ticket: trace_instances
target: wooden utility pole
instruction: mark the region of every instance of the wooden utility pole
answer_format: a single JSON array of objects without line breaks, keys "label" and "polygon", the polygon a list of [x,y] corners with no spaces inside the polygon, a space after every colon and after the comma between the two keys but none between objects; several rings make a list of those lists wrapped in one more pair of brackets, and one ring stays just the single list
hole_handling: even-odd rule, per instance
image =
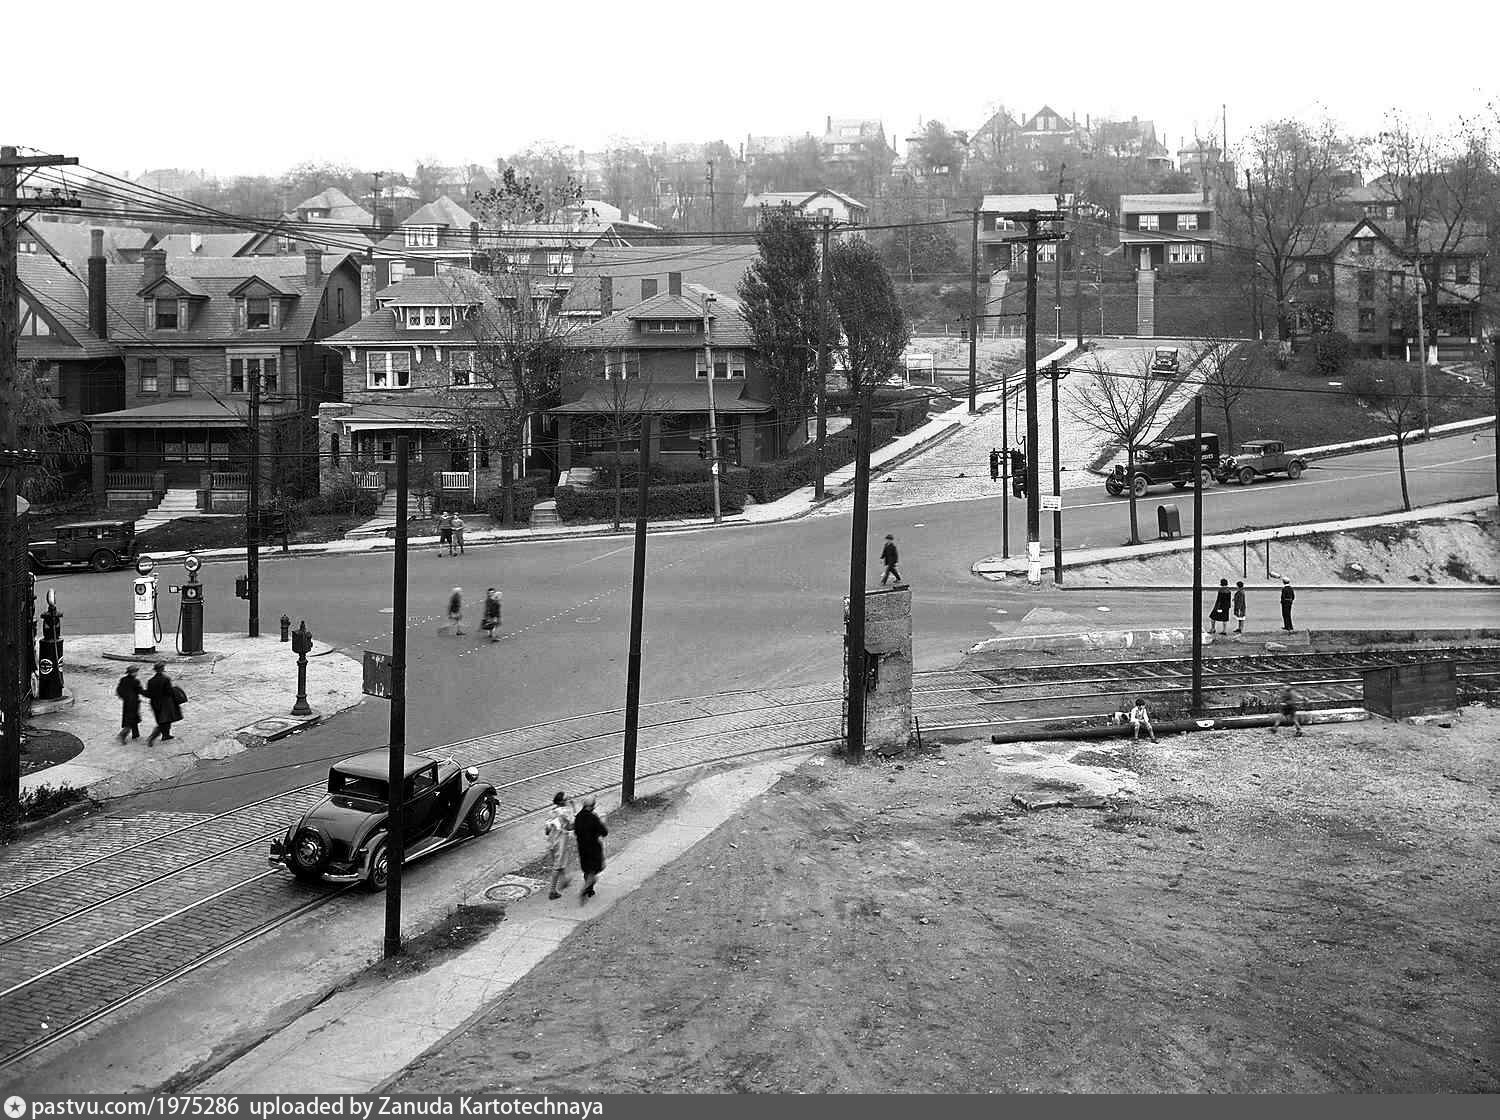
[{"label": "wooden utility pole", "polygon": [[1417,275],[1416,293],[1417,311],[1417,327],[1419,339],[1419,378],[1421,414],[1424,438],[1430,438],[1428,383],[1428,364],[1427,337],[1424,317],[1425,279],[1423,271],[1421,255],[1416,255]]},{"label": "wooden utility pole", "polygon": [[868,503],[870,466],[871,400],[875,386],[855,385],[857,404],[857,433],[855,487],[851,535],[849,582],[849,616],[847,626],[846,752],[851,761],[861,761],[864,751],[865,676],[865,584],[867,559]]},{"label": "wooden utility pole", "polygon": [[1193,552],[1192,667],[1190,708],[1192,714],[1197,715],[1202,710],[1202,658],[1203,654],[1202,599],[1202,499],[1203,486],[1202,441],[1202,396],[1194,396],[1194,443]]},{"label": "wooden utility pole", "polygon": [[18,169],[77,164],[75,157],[48,155],[21,157],[14,146],[0,147],[0,837],[9,832],[19,816],[21,743],[21,723],[29,692],[28,655],[22,654],[22,641],[30,643],[30,620],[22,618],[22,588],[27,576],[22,556],[25,547],[18,534],[18,499],[24,465],[36,458],[35,451],[21,448],[16,406],[19,327],[19,285],[17,275],[18,230],[21,210],[60,209],[80,206],[79,200],[59,197],[22,199]]},{"label": "wooden utility pole", "polygon": [[263,360],[250,378],[249,412],[248,416],[249,436],[249,467],[246,530],[248,609],[247,632],[250,638],[259,637],[259,519],[260,437],[261,372],[264,364]]},{"label": "wooden utility pole", "polygon": [[409,468],[409,436],[397,435],[397,513],[392,594],[393,610],[389,734],[387,858],[388,862],[384,941],[384,955],[390,959],[401,952],[401,900],[404,847],[406,660]]},{"label": "wooden utility pole", "polygon": [[970,290],[968,392],[968,410],[971,415],[977,413],[977,336],[981,320],[979,308],[978,277],[980,203],[976,203],[975,208],[972,212]]},{"label": "wooden utility pole", "polygon": [[641,418],[638,470],[638,504],[635,526],[630,629],[629,636],[625,722],[623,744],[621,796],[622,803],[629,804],[634,801],[637,754],[644,596],[646,569],[648,481],[651,417],[643,411]]},{"label": "wooden utility pole", "polygon": [[830,285],[830,219],[826,214],[822,220],[820,249],[819,302],[818,384],[816,401],[815,500],[820,501],[825,497],[826,487],[825,476],[826,410],[826,396],[830,373],[830,341],[828,337]]}]

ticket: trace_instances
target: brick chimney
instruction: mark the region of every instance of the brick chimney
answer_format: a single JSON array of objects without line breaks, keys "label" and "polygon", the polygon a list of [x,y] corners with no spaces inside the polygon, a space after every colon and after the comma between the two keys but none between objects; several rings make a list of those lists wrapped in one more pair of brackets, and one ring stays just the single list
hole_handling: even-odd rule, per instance
[{"label": "brick chimney", "polygon": [[612,280],[610,276],[600,275],[599,281],[601,317],[608,317],[613,314],[613,303]]},{"label": "brick chimney", "polygon": [[90,332],[102,340],[108,337],[106,282],[106,262],[103,248],[104,230],[92,228],[90,255],[87,262],[87,275],[88,321]]},{"label": "brick chimney", "polygon": [[304,249],[306,273],[306,284],[309,289],[315,289],[321,285],[323,277],[322,272],[321,249],[315,248]]},{"label": "brick chimney", "polygon": [[150,285],[166,275],[166,251],[161,249],[151,249],[145,251],[142,256],[143,272],[143,287]]},{"label": "brick chimney", "polygon": [[658,280],[655,278],[646,278],[641,280],[641,298],[643,302],[656,296],[658,292]]},{"label": "brick chimney", "polygon": [[360,296],[361,318],[367,318],[375,312],[376,267],[373,262],[367,261],[360,265]]},{"label": "brick chimney", "polygon": [[673,271],[668,273],[668,290],[670,295],[677,296],[682,296],[682,273],[679,271]]}]

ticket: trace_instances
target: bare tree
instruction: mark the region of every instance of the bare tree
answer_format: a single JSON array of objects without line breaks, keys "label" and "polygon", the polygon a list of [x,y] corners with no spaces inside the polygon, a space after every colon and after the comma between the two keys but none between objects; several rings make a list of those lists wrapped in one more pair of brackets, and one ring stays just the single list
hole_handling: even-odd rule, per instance
[{"label": "bare tree", "polygon": [[20,446],[38,450],[40,458],[23,477],[22,496],[38,502],[52,499],[64,489],[64,477],[86,459],[91,446],[87,428],[79,421],[64,421],[57,399],[57,387],[52,379],[54,375],[46,362],[24,361],[17,364],[8,399],[0,399],[0,407],[14,412]]},{"label": "bare tree", "polygon": [[1424,393],[1424,383],[1419,370],[1405,363],[1392,361],[1365,361],[1357,364],[1352,375],[1346,379],[1345,388],[1395,440],[1403,506],[1407,512],[1411,507],[1404,451],[1407,438],[1422,421]]},{"label": "bare tree", "polygon": [[[1173,381],[1154,379],[1150,376],[1150,351],[1138,351],[1132,361],[1130,370],[1112,371],[1096,357],[1092,357],[1083,382],[1073,402],[1072,415],[1079,423],[1104,436],[1124,451],[1127,457],[1127,481],[1134,479],[1137,454],[1149,443],[1160,414],[1174,388]],[[1130,544],[1139,544],[1137,496],[1133,485],[1128,485]]]},{"label": "bare tree", "polygon": [[600,392],[584,397],[593,403],[592,421],[602,428],[612,449],[612,483],[614,494],[613,527],[618,532],[622,522],[622,461],[628,448],[636,443],[649,419],[656,401],[650,378],[640,378],[639,355],[631,351],[621,351],[620,366],[611,367],[605,355],[597,351],[585,351],[579,358],[582,375],[594,379],[602,369],[606,374]]},{"label": "bare tree", "polygon": [[1220,410],[1224,419],[1226,447],[1231,450],[1234,446],[1233,411],[1238,401],[1244,394],[1257,388],[1263,383],[1264,373],[1259,349],[1234,339],[1207,338],[1199,346],[1197,368],[1203,388],[1202,392],[1208,404]]}]

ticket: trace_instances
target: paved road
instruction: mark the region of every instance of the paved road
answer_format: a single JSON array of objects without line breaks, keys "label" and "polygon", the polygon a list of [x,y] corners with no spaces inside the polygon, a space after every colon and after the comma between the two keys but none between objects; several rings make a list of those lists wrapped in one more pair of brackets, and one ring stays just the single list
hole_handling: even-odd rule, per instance
[{"label": "paved road", "polygon": [[[622,536],[477,548],[454,560],[425,551],[412,557],[408,741],[415,745],[444,742],[622,705],[628,637],[631,540]],[[797,522],[660,535],[650,538],[643,678],[644,700],[839,680],[841,673],[842,596],[847,586],[849,518],[829,511]],[[871,516],[871,571],[880,536],[892,531],[902,545],[902,573],[913,585],[918,668],[950,665],[974,641],[993,634],[986,612],[1029,610],[1039,593],[984,583],[969,574],[974,559],[998,552],[999,502],[993,498],[881,511]],[[282,611],[309,624],[319,638],[352,651],[389,648],[391,556],[378,554],[272,560],[263,566],[262,626],[271,631]],[[1377,451],[1324,462],[1299,481],[1211,489],[1204,506],[1207,532],[1399,509],[1393,451]],[[152,794],[133,805],[195,809],[241,804],[308,780],[290,767],[301,760],[351,752],[385,742],[387,708],[369,701],[311,732],[197,772],[217,780]],[[1475,444],[1466,436],[1413,447],[1409,453],[1413,500],[1422,504],[1492,492],[1492,444],[1487,434]],[[62,576],[43,581],[59,591],[67,630],[126,633],[130,598],[128,574]],[[449,589],[462,584],[474,607],[489,584],[505,591],[505,641],[491,645],[434,633]],[[1101,490],[1066,512],[1066,540],[1077,545],[1116,545],[1124,540],[1126,502],[1106,497]],[[232,598],[237,564],[206,565],[207,631],[242,627],[244,604]],[[1123,601],[1118,592],[1066,597],[1069,611]],[[1012,550],[1024,550],[1024,514],[1012,505]],[[1191,531],[1191,503],[1182,501],[1184,531]],[[1155,495],[1142,505],[1143,516],[1154,516]],[[168,606],[164,623],[171,630],[176,606]],[[1183,602],[1178,622],[1187,621],[1191,605]]]}]

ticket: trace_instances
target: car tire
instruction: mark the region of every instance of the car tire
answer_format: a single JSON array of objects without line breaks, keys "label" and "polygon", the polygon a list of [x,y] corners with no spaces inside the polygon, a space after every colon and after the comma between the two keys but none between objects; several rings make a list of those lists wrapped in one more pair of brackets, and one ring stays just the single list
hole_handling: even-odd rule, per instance
[{"label": "car tire", "polygon": [[384,891],[389,878],[389,855],[386,840],[382,837],[377,843],[370,856],[369,867],[363,884],[368,891],[375,892]]},{"label": "car tire", "polygon": [[286,853],[286,864],[297,878],[311,881],[319,879],[328,865],[331,855],[330,845],[326,837],[313,828],[304,827],[296,830]]},{"label": "car tire", "polygon": [[97,572],[106,572],[114,569],[118,563],[118,559],[115,553],[107,549],[100,549],[92,554],[89,561],[90,568]]},{"label": "car tire", "polygon": [[482,836],[491,830],[495,822],[497,810],[496,799],[490,796],[484,796],[470,810],[466,821],[470,834],[476,836]]},{"label": "car tire", "polygon": [[1303,464],[1294,461],[1288,464],[1286,472],[1289,479],[1294,480],[1298,479],[1301,475],[1303,471]]},{"label": "car tire", "polygon": [[1123,487],[1117,482],[1110,480],[1105,483],[1105,487],[1108,494],[1113,497],[1119,497],[1123,492]]},{"label": "car tire", "polygon": [[1148,480],[1142,476],[1137,476],[1132,483],[1132,492],[1138,499],[1146,496],[1148,492],[1149,486]]},{"label": "car tire", "polygon": [[1249,467],[1245,467],[1238,472],[1237,478],[1239,483],[1247,486],[1251,484],[1255,481],[1255,471]]}]

